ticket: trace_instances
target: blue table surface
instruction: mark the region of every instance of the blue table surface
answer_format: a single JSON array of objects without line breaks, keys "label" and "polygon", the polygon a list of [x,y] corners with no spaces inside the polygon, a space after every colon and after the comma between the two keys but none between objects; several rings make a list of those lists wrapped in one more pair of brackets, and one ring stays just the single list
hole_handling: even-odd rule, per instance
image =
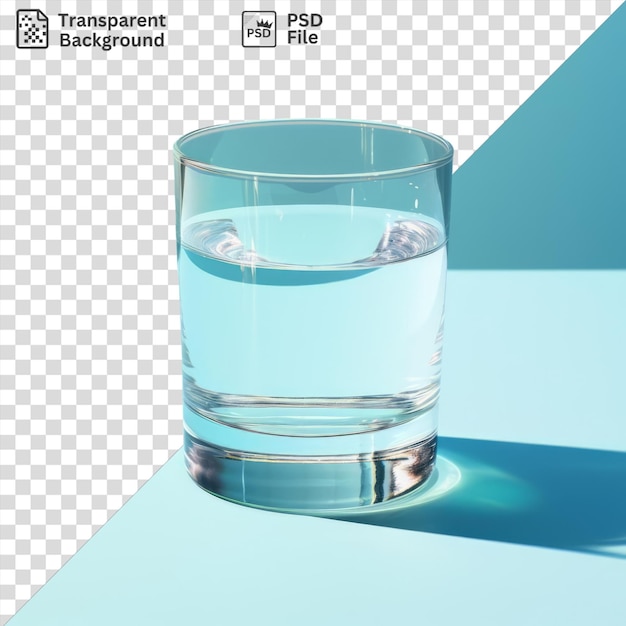
[{"label": "blue table surface", "polygon": [[428,624],[625,624],[626,613],[626,271],[454,272],[449,275],[440,424],[441,444],[438,474],[423,492],[378,512],[353,514],[334,519],[280,514],[242,507],[207,495],[186,476],[180,451],[36,594],[11,621],[11,626],[135,624],[374,624],[408,620]]}]

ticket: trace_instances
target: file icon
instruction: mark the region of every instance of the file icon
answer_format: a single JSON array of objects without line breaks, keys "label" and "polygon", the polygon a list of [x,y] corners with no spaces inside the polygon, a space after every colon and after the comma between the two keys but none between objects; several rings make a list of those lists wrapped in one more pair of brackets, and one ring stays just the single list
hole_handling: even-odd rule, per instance
[{"label": "file icon", "polygon": [[18,48],[48,48],[48,17],[41,11],[37,9],[22,9],[17,11],[16,16],[16,44]]}]

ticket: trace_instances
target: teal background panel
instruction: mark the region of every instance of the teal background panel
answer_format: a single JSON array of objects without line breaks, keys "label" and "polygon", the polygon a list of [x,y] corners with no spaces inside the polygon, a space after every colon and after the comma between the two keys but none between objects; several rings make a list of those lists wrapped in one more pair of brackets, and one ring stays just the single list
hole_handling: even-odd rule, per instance
[{"label": "teal background panel", "polygon": [[452,220],[449,263],[451,269],[605,269],[626,268],[626,68],[626,5],[622,5],[518,110],[453,176]]}]

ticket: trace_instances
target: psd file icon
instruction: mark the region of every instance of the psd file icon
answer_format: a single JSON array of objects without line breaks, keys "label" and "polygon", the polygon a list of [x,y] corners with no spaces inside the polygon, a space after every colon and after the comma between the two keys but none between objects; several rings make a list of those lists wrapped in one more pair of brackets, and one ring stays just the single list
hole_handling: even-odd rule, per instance
[{"label": "psd file icon", "polygon": [[37,9],[21,9],[16,12],[16,46],[19,48],[48,48],[48,17],[41,11]]},{"label": "psd file icon", "polygon": [[276,47],[276,12],[272,11],[244,11],[242,14],[242,45],[245,47]]}]

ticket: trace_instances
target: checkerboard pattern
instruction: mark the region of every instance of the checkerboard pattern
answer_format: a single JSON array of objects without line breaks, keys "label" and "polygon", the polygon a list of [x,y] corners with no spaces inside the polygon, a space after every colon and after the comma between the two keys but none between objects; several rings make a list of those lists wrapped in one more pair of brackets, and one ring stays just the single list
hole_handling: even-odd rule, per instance
[{"label": "checkerboard pattern", "polygon": [[[1,621],[15,612],[181,445],[181,366],[174,231],[172,144],[179,135],[209,124],[247,119],[297,117],[361,118],[413,125],[445,136],[456,146],[458,166],[621,4],[618,0],[337,0],[264,0],[261,8],[278,12],[277,48],[242,48],[241,11],[259,9],[259,2],[195,0],[40,1],[37,6],[49,16],[50,48],[37,50],[15,48],[16,9],[31,8],[21,1],[3,0],[0,4],[0,256],[1,446],[0,489]],[[167,15],[166,46],[112,49],[59,46],[60,14],[85,15]],[[287,46],[287,12],[321,12],[320,45]]]}]

